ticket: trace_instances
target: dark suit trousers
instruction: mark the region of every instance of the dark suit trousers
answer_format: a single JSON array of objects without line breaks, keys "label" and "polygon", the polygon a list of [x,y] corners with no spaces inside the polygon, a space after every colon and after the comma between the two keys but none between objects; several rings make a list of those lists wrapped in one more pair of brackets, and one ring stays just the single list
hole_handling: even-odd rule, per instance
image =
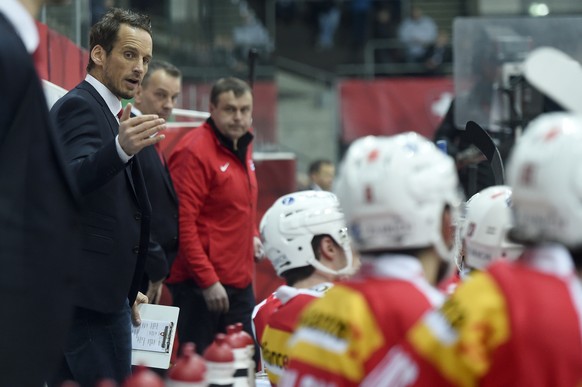
[{"label": "dark suit trousers", "polygon": [[65,350],[65,360],[50,386],[55,387],[60,387],[63,380],[75,380],[83,387],[94,387],[99,380],[106,379],[113,379],[120,385],[131,373],[131,311],[128,303],[120,311],[113,313],[102,313],[83,308],[75,307],[73,320]]},{"label": "dark suit trousers", "polygon": [[[174,305],[180,308],[177,332],[180,343],[192,342],[196,344],[196,351],[200,354],[212,343],[217,333],[225,333],[228,325],[242,322],[244,330],[252,336],[252,312],[255,305],[255,299],[252,284],[243,289],[224,286],[229,299],[230,308],[228,312],[223,314],[208,311],[201,289],[192,282],[177,284],[168,284],[174,300]],[[259,354],[257,346],[255,350],[255,355]]]}]

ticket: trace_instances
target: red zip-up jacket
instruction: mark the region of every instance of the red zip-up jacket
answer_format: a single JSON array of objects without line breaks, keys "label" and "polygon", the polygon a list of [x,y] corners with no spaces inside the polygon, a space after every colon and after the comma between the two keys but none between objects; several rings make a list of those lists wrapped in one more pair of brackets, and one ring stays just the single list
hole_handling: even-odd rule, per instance
[{"label": "red zip-up jacket", "polygon": [[236,155],[222,144],[209,121],[185,135],[170,157],[169,167],[179,202],[179,251],[170,272],[167,282],[172,284],[193,280],[200,287],[204,289],[219,281],[224,285],[240,288],[248,286],[252,282],[254,259],[253,237],[258,234],[256,230],[257,185],[251,147],[252,134],[248,133],[239,140],[239,145],[244,141],[248,142],[244,166]]}]

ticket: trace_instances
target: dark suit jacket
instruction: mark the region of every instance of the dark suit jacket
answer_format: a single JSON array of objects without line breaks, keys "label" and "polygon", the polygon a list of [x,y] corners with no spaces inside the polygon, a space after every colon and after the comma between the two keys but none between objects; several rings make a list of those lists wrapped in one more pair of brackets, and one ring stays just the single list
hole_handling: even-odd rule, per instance
[{"label": "dark suit jacket", "polygon": [[41,386],[58,360],[59,347],[64,340],[70,317],[71,303],[71,278],[73,257],[78,253],[75,197],[55,128],[51,123],[42,87],[29,54],[10,23],[0,14],[0,293],[2,297],[2,316],[0,330],[6,333],[2,339],[0,385]]},{"label": "dark suit jacket", "polygon": [[[178,247],[178,202],[168,169],[162,162],[156,150],[153,146],[146,147],[138,154],[152,208],[150,245],[145,270],[149,280],[158,281],[166,277],[177,253]],[[147,281],[142,286],[142,290],[147,289]]]},{"label": "dark suit jacket", "polygon": [[148,245],[151,208],[143,180],[139,159],[135,156],[127,165],[122,162],[117,153],[115,142],[119,124],[98,93],[88,82],[83,81],[58,101],[51,110],[51,115],[57,123],[65,148],[65,156],[82,197],[81,210],[82,251],[77,258],[81,266],[79,287],[77,291],[76,306],[107,313],[120,310],[127,297],[132,305],[139,288]]}]

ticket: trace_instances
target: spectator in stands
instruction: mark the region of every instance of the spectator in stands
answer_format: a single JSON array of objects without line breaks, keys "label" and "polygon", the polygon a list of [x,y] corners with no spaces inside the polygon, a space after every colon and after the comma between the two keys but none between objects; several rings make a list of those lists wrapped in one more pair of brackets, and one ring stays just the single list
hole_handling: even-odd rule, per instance
[{"label": "spectator in stands", "polygon": [[[162,283],[168,274],[178,250],[178,202],[164,156],[157,143],[155,147],[148,147],[142,150],[139,155],[145,182],[152,208],[151,229],[150,241],[141,291],[146,293],[150,303],[158,303],[162,289]],[[156,114],[167,121],[170,117],[173,109],[181,90],[181,71],[170,63],[159,61],[152,61],[146,74],[134,98],[133,113],[137,115],[148,114]]]},{"label": "spectator in stands", "polygon": [[0,292],[2,296],[2,315],[0,329],[3,333],[0,355],[0,386],[40,386],[54,372],[60,348],[64,341],[71,314],[71,270],[78,252],[75,196],[73,185],[65,163],[63,147],[51,122],[41,84],[33,63],[32,55],[39,47],[39,35],[33,17],[37,15],[44,3],[54,4],[58,2],[39,0],[1,0],[0,5],[0,119]]},{"label": "spectator in stands", "polygon": [[449,48],[449,38],[447,33],[441,31],[438,35],[436,40],[434,44],[430,46],[426,53],[423,63],[427,74],[437,74],[442,71],[444,62],[450,62],[451,58],[451,52]]},{"label": "spectator in stands", "polygon": [[318,22],[318,30],[317,47],[321,49],[328,49],[333,48],[335,34],[339,25],[341,14],[337,1],[331,0],[326,0],[319,2],[317,14]]},{"label": "spectator in stands", "polygon": [[335,175],[335,167],[332,161],[325,159],[320,159],[311,163],[308,170],[309,182],[308,189],[320,191],[321,190],[327,191],[331,191],[332,189],[333,180]]},{"label": "spectator in stands", "polygon": [[365,44],[368,38],[369,22],[371,17],[372,5],[372,0],[351,0],[350,6],[351,12],[352,35],[352,39],[351,43],[353,48],[360,50]]},{"label": "spectator in stands", "polygon": [[65,157],[81,195],[82,249],[74,258],[79,264],[78,274],[80,278],[75,294],[74,314],[68,342],[63,349],[62,367],[52,384],[59,387],[64,379],[73,379],[83,386],[94,386],[99,379],[109,378],[121,383],[131,372],[131,324],[139,325],[138,304],[147,302],[147,297],[139,292],[148,245],[151,209],[144,182],[139,158],[135,156],[143,149],[164,139],[162,134],[154,135],[165,128],[163,119],[153,115],[130,117],[130,106],[122,109],[121,99],[133,98],[152,58],[151,26],[149,17],[126,10],[114,8],[92,27],[90,37],[90,54],[86,79],[55,103],[51,111],[51,117],[56,123],[65,146]]},{"label": "spectator in stands", "polygon": [[[377,9],[374,16],[373,33],[373,39],[388,41],[396,39],[397,35],[397,30],[395,21],[394,21],[389,7],[384,6]],[[399,58],[398,50],[393,48],[380,48],[375,51],[375,62],[380,64],[385,63],[389,63],[397,61]]]},{"label": "spectator in stands", "polygon": [[398,35],[400,42],[404,45],[406,62],[422,62],[425,58],[429,47],[434,44],[437,38],[437,28],[436,24],[432,18],[424,15],[421,9],[417,6],[413,6],[411,16],[405,19],[401,24],[398,31]]},{"label": "spectator in stands", "polygon": [[235,55],[238,59],[246,61],[248,51],[252,48],[256,48],[264,56],[268,56],[273,50],[274,46],[265,27],[262,24],[256,17],[252,11],[248,9],[242,9],[241,13],[243,24],[233,28],[232,34],[232,38],[234,45]]},{"label": "spectator in stands", "polygon": [[[248,58],[248,51],[246,59],[241,58],[240,55],[235,52],[235,46],[231,35],[227,34],[217,34],[214,38],[211,50],[212,50],[210,64],[225,65],[235,73],[243,73],[246,69],[246,61]],[[197,54],[200,50],[196,50]]]},{"label": "spectator in stands", "polygon": [[256,225],[257,197],[257,185],[252,154],[253,135],[250,129],[252,120],[253,102],[252,91],[247,83],[237,78],[219,79],[213,86],[210,93],[210,117],[204,124],[184,136],[169,159],[169,165],[179,201],[180,217],[180,248],[167,281],[174,298],[174,304],[180,308],[180,318],[178,322],[181,343],[194,342],[198,352],[202,353],[212,342],[216,334],[225,331],[227,325],[242,321],[245,331],[252,335],[251,316],[255,303],[252,282],[254,267],[254,260],[264,256]]}]

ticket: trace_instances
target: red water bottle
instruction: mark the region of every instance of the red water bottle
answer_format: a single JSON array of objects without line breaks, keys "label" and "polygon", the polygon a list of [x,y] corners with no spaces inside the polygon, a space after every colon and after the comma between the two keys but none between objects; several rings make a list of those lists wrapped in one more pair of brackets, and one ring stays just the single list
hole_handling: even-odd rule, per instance
[{"label": "red water bottle", "polygon": [[204,351],[203,356],[206,362],[207,370],[207,382],[209,387],[213,387],[218,386],[222,387],[227,386],[232,387],[234,383],[234,356],[233,351],[229,344],[226,341],[226,335],[220,333],[217,334],[213,343]]},{"label": "red water bottle", "polygon": [[154,372],[150,370],[146,367],[142,365],[136,367],[134,373],[130,377],[126,379],[122,385],[122,387],[164,387],[163,379]]},{"label": "red water bottle", "polygon": [[249,369],[249,353],[247,347],[247,342],[244,336],[243,337],[234,325],[230,325],[226,327],[227,335],[227,343],[232,347],[234,356],[234,365],[235,369],[234,376],[234,387],[252,387],[249,383],[248,375]]},{"label": "red water bottle", "polygon": [[185,343],[182,348],[181,355],[178,359],[173,367],[168,371],[166,383],[166,387],[203,387],[207,386],[205,379],[206,371],[206,366],[203,358],[195,352],[195,343]]},{"label": "red water bottle", "polygon": [[[238,340],[245,346],[246,350],[246,369],[247,367],[246,376],[247,374],[245,385],[251,386],[255,386],[255,379],[256,365],[254,361],[255,347],[255,342],[253,338],[250,334],[243,330],[243,324],[239,322],[234,325],[234,334],[236,334],[239,339]],[[235,378],[235,384],[236,382],[236,376]],[[227,331],[228,333],[228,326]]]}]

